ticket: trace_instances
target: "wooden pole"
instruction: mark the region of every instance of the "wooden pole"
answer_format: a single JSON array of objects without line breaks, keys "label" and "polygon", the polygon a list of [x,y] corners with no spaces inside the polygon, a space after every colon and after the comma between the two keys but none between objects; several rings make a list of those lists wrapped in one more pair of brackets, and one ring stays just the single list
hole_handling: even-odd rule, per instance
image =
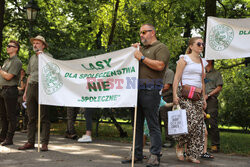
[{"label": "wooden pole", "polygon": [[38,104],[38,152],[40,152],[40,128],[41,130],[40,125],[41,120],[40,115],[40,104]]},{"label": "wooden pole", "polygon": [[136,124],[137,120],[136,122],[137,118],[137,106],[135,106],[134,117],[134,127],[133,136],[133,140],[132,155],[132,159],[131,166],[134,167],[134,160],[135,156],[134,158],[135,150],[135,145],[136,131]]}]

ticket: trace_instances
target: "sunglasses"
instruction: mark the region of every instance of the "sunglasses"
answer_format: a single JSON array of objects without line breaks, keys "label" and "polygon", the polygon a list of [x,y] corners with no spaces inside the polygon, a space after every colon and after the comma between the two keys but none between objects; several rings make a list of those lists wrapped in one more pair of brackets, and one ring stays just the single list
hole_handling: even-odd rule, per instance
[{"label": "sunglasses", "polygon": [[16,46],[12,45],[7,45],[7,48],[12,48],[10,47],[18,48]]},{"label": "sunglasses", "polygon": [[205,44],[200,42],[198,42],[197,45],[199,47],[203,46],[204,48],[205,46]]},{"label": "sunglasses", "polygon": [[144,35],[148,32],[154,31],[152,30],[144,30],[139,33]]}]

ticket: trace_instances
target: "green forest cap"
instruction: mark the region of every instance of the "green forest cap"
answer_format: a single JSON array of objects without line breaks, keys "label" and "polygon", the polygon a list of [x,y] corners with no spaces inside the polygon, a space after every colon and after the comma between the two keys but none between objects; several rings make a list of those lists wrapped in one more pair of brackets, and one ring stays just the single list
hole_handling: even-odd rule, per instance
[{"label": "green forest cap", "polygon": [[39,40],[43,42],[45,45],[47,49],[48,45],[45,40],[45,38],[40,35],[36,36],[35,38],[31,38],[30,41],[33,45],[33,41],[35,40]]}]

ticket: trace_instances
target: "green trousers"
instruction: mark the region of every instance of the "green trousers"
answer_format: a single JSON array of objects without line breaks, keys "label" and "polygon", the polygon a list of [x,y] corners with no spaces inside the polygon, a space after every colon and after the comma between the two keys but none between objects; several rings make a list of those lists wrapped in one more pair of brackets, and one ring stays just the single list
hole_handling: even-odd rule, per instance
[{"label": "green trousers", "polygon": [[[29,84],[28,86],[26,98],[27,103],[27,107],[28,119],[29,119],[28,124],[28,134],[27,132],[28,141],[29,143],[34,144],[35,142],[35,138],[37,126],[38,110],[38,84]],[[49,142],[50,128],[50,124],[48,112],[46,105],[42,105],[40,106],[41,124],[41,143],[44,144],[48,144]]]},{"label": "green trousers", "polygon": [[212,146],[216,146],[220,147],[220,138],[218,126],[218,101],[216,97],[210,96],[207,100],[207,106],[206,113],[210,114],[210,118],[206,120],[206,125],[209,126],[210,124],[210,128],[208,128],[208,135],[212,136],[211,137],[211,142]]}]

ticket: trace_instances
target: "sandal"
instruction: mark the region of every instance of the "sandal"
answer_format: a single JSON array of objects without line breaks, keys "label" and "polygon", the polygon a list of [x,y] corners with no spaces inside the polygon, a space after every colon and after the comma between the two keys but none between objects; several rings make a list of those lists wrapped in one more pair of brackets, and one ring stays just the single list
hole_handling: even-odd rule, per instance
[{"label": "sandal", "polygon": [[186,152],[183,152],[183,153],[184,158],[188,157],[187,156]]},{"label": "sandal", "polygon": [[206,159],[214,159],[214,156],[208,152],[201,154],[201,156],[199,157]]},{"label": "sandal", "polygon": [[183,151],[182,148],[178,148],[178,146],[176,146],[176,155],[178,159],[178,160],[183,161],[184,161]]},{"label": "sandal", "polygon": [[200,164],[200,161],[194,158],[195,157],[187,156],[186,160],[193,163]]}]

